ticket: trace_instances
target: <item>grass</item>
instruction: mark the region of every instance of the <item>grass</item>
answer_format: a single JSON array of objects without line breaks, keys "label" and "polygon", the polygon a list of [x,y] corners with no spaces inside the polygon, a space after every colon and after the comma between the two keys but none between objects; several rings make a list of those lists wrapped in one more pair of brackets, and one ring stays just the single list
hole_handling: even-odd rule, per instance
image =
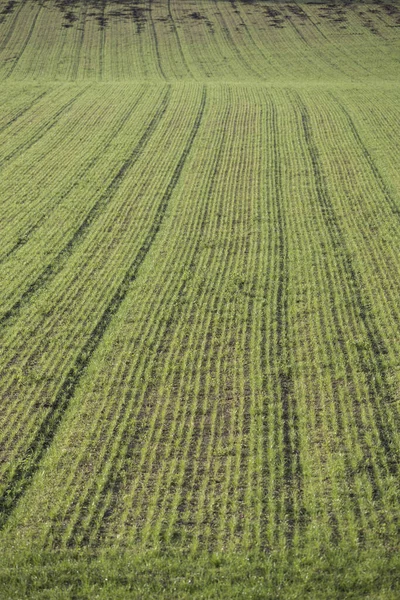
[{"label": "grass", "polygon": [[398,39],[400,12],[399,4],[365,3],[333,4],[226,1],[70,2],[1,2],[0,7],[0,186],[2,234],[0,253],[0,397],[0,596],[7,598],[188,598],[395,598],[399,596],[400,322],[400,219]]},{"label": "grass", "polygon": [[355,550],[338,554],[331,550],[324,555],[299,557],[290,553],[283,559],[281,554],[262,557],[258,554],[202,554],[192,557],[174,552],[165,557],[158,550],[142,554],[111,552],[94,555],[87,552],[76,552],[44,553],[39,556],[30,554],[15,556],[0,570],[0,589],[4,598],[121,598],[207,598],[296,599],[300,598],[353,599],[357,598],[376,599],[393,599],[398,597],[399,585],[397,577],[399,565],[397,554],[379,550],[367,553]]}]

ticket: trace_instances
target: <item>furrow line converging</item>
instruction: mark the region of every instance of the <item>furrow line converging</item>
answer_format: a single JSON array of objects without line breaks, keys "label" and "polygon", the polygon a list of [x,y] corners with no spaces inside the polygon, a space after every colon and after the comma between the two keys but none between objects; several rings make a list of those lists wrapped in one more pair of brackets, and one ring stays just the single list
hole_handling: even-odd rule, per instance
[{"label": "furrow line converging", "polygon": [[10,78],[14,71],[17,65],[24,53],[31,38],[37,22],[39,16],[43,8],[43,5],[39,5],[39,8],[33,20],[32,24],[23,44],[22,48],[13,63],[10,70],[5,78]]},{"label": "furrow line converging", "polygon": [[277,119],[276,107],[272,99],[271,104],[271,124],[274,137],[273,152],[275,179],[277,232],[278,276],[276,299],[276,348],[275,355],[278,362],[272,366],[272,371],[276,376],[281,398],[283,437],[283,474],[286,490],[285,501],[285,515],[288,520],[287,529],[287,539],[290,544],[293,538],[296,518],[293,494],[295,488],[299,499],[302,494],[301,488],[302,472],[299,454],[298,421],[296,402],[293,390],[293,379],[289,362],[290,348],[288,333],[289,322],[288,317],[289,308],[288,295],[289,278],[288,255],[288,250],[286,242],[287,227],[282,190],[282,173],[277,138],[279,129]]},{"label": "furrow line converging", "polygon": [[33,100],[30,104],[26,106],[20,111],[8,122],[0,128],[0,134],[13,124],[36,104],[46,95],[52,91],[51,89],[47,89],[47,90],[43,92]]},{"label": "furrow line converging", "polygon": [[[197,254],[197,249],[199,248],[199,244],[202,238],[202,234],[201,232],[194,246],[190,248],[190,251],[186,253],[190,261],[187,270],[191,272],[195,267],[197,263],[198,259]],[[208,201],[205,209],[201,215],[198,221],[198,225],[194,225],[188,229],[194,229],[203,232],[206,223],[209,215],[209,211],[206,207],[208,206]],[[186,311],[182,314],[182,319],[189,318],[189,314],[193,307],[189,304]],[[167,322],[164,330],[166,334],[169,328],[173,323],[173,313]],[[185,292],[187,284],[184,282],[177,294],[179,296]],[[155,421],[152,420],[151,431],[154,433],[156,425]],[[142,455],[141,464],[146,458],[146,454]],[[169,360],[174,360],[174,354],[171,355]],[[205,190],[204,193],[209,198],[209,193]],[[191,433],[190,430],[187,434],[190,440]],[[197,410],[196,409],[196,403],[194,403],[193,411]],[[204,177],[207,182],[209,181],[209,177]],[[204,322],[200,328],[202,329],[205,327]],[[208,182],[204,188],[207,189],[208,187]],[[158,421],[162,421],[162,417],[160,417]],[[215,164],[215,158],[212,163]],[[152,375],[149,376],[151,381]],[[206,335],[206,330],[203,334]],[[138,416],[139,420],[140,420],[140,415]],[[192,329],[195,329],[194,325]],[[199,298],[199,303],[201,302]],[[169,402],[171,400],[169,397]],[[150,430],[149,433],[150,436]]]},{"label": "furrow line converging", "polygon": [[173,18],[171,7],[171,0],[167,0],[167,3],[168,13],[173,31],[175,36],[179,53],[181,57],[183,63],[187,71],[190,75],[192,75],[183,52],[182,46],[177,27],[175,22]]},{"label": "furrow line converging", "polygon": [[218,5],[217,0],[214,0],[214,3],[223,24],[222,29],[225,38],[228,45],[235,55],[238,60],[243,66],[246,73],[249,72],[253,73],[256,79],[260,79],[260,74],[251,66],[240,51],[232,36],[231,32],[227,23]]},{"label": "furrow line converging", "polygon": [[[123,116],[121,120],[117,123],[116,128],[112,130],[106,141],[105,145],[101,147],[101,152],[99,151],[89,162],[79,174],[79,179],[84,178],[96,165],[114,141],[115,137],[115,130],[119,131],[122,130],[129,119],[133,110],[138,106],[146,91],[147,90],[143,90],[132,106],[127,111]],[[9,251],[0,258],[0,264],[7,260],[12,254],[26,244],[37,229],[39,228],[49,215],[49,212],[45,212],[35,223],[32,223],[28,230],[10,249]],[[67,198],[70,193],[77,185],[78,181],[74,178],[63,192],[59,199],[52,203],[52,211],[56,208]],[[2,323],[2,318],[0,318],[0,326]]]},{"label": "furrow line converging", "polygon": [[87,16],[87,5],[85,4],[83,8],[82,16],[82,20],[80,24],[80,34],[77,49],[75,53],[74,61],[72,70],[71,79],[76,80],[78,75],[80,60],[81,53],[83,45],[85,34],[85,28]]},{"label": "furrow line converging", "polygon": [[[218,152],[214,160],[214,168],[211,172],[209,180],[209,188],[206,194],[207,201],[199,227],[200,234],[193,249],[193,257],[189,267],[190,271],[194,272],[198,266],[199,258],[198,253],[199,245],[207,231],[206,227],[207,217],[211,220],[209,226],[214,222],[211,217],[212,212],[210,203],[217,181],[217,172],[223,168],[223,153],[226,157],[226,148],[229,147],[229,139],[227,133],[222,138],[221,144]],[[185,462],[192,463],[194,459],[189,452],[193,440],[201,439],[202,435],[196,436],[194,432],[195,423],[201,420],[201,416],[196,414],[200,407],[199,402],[198,402],[200,394],[196,395],[196,400],[191,408],[188,419],[192,426],[185,432],[184,428],[181,429],[180,447],[183,446],[182,452],[187,459]],[[206,314],[199,311],[197,318],[193,325],[195,331],[202,331],[202,337],[206,340],[211,339],[211,329],[216,325],[213,319],[207,320]],[[232,253],[231,257],[227,256],[220,262],[225,266],[220,271],[217,278],[214,279],[214,290],[220,289],[220,285],[229,269],[230,263],[229,258],[232,258]],[[199,354],[199,374],[201,377],[201,365],[205,366],[210,359],[212,348]],[[212,313],[218,311],[220,299],[216,292],[215,298],[210,297],[208,309]],[[201,297],[196,298],[198,307],[207,305],[207,295],[209,298],[210,290],[205,286]],[[221,130],[226,132],[230,129],[227,126],[231,118],[230,111],[228,109],[224,117],[224,125]],[[190,318],[189,315],[193,313],[193,305],[189,305],[187,313],[182,317],[185,319]],[[186,377],[182,374],[179,386],[182,390]],[[173,502],[176,507],[178,501],[176,497],[171,497],[168,502]],[[186,477],[187,473],[185,467],[180,472],[180,477]],[[161,513],[158,518],[158,523],[161,525],[163,518]],[[208,396],[206,389],[201,389],[205,398]],[[168,524],[171,533],[174,520]],[[208,263],[207,269],[213,270],[212,263]],[[193,370],[194,378],[196,378],[196,370],[193,364]],[[218,205],[215,205],[214,211],[218,211]],[[178,490],[182,492],[182,485],[180,484]],[[203,371],[203,375],[209,370],[208,368]],[[215,365],[219,365],[219,361],[215,360]],[[171,360],[174,361],[174,356],[171,356]],[[146,520],[150,523],[152,518]],[[160,493],[158,490],[157,494],[159,497]],[[170,509],[167,514],[171,514]],[[219,380],[218,375],[215,379]],[[169,463],[166,459],[166,465]],[[218,216],[216,220],[218,223]]]},{"label": "furrow line converging", "polygon": [[28,150],[33,146],[47,134],[58,122],[59,117],[75,103],[81,95],[82,96],[90,87],[86,87],[82,90],[59,109],[47,123],[28,141],[22,144],[15,149],[8,155],[0,161],[0,169],[9,161],[17,155]]},{"label": "furrow line converging", "polygon": [[100,33],[99,56],[99,79],[103,81],[104,75],[104,70],[105,48],[106,26],[105,9],[106,11],[106,0],[101,0],[100,9],[101,13],[99,19]]},{"label": "furrow line converging", "polygon": [[0,326],[4,326],[11,318],[15,318],[23,307],[28,304],[32,296],[52,280],[61,270],[68,259],[76,249],[77,245],[82,243],[92,225],[102,213],[103,210],[114,196],[121,185],[126,173],[136,162],[148,143],[154,131],[161,120],[167,108],[171,91],[169,86],[165,95],[160,109],[155,115],[136,146],[130,155],[125,161],[104,192],[92,207],[71,238],[64,248],[58,253],[53,262],[44,269],[44,270],[22,295],[18,301],[5,313],[0,318]]},{"label": "furrow line converging", "polygon": [[13,33],[18,20],[19,14],[20,13],[27,2],[27,0],[23,0],[20,5],[18,10],[14,16],[14,19],[6,36],[5,37],[3,42],[0,47],[0,52],[4,50],[6,47]]},{"label": "furrow line converging", "polygon": [[[387,467],[392,474],[397,474],[399,462],[399,451],[394,448],[388,422],[385,422],[381,410],[389,408],[395,401],[394,395],[388,380],[386,368],[381,354],[387,353],[384,341],[375,325],[375,318],[363,297],[362,286],[356,272],[351,255],[348,249],[344,234],[337,220],[326,186],[324,176],[319,165],[318,151],[313,138],[307,109],[298,97],[303,130],[309,152],[316,185],[318,200],[320,204],[322,215],[328,231],[337,260],[339,260],[343,272],[346,276],[353,291],[358,308],[358,316],[363,326],[369,346],[370,354],[368,358],[360,350],[358,354],[360,365],[364,373],[372,402],[379,439],[385,454]],[[332,302],[332,310],[337,311],[335,302]],[[347,354],[345,343],[342,350]],[[382,408],[381,401],[385,401]]]},{"label": "furrow line converging", "polygon": [[154,44],[155,50],[158,63],[159,72],[160,72],[164,80],[168,80],[163,69],[162,65],[161,56],[160,52],[158,39],[156,31],[156,27],[154,21],[152,9],[152,0],[149,0],[149,15],[151,24],[152,32],[153,30]]},{"label": "furrow line converging", "polygon": [[[152,227],[153,231],[148,234],[154,239],[161,225],[171,197],[180,177],[187,159],[191,151],[196,136],[201,124],[206,104],[206,88],[203,88],[202,98],[198,114],[187,142],[160,204]],[[120,477],[117,469],[113,470],[111,467],[110,472],[110,478],[106,482],[106,492],[110,492],[109,503],[107,506],[107,513],[112,514],[115,507],[115,503],[117,499],[116,491],[121,484]],[[129,447],[122,450],[124,461],[129,460],[130,456]],[[124,420],[125,411],[121,411],[116,424],[116,429],[118,428],[118,424]],[[116,464],[120,458],[121,450],[113,457],[113,463]],[[76,523],[75,530],[71,532],[70,537],[74,537],[75,532],[78,525]],[[95,513],[91,517],[91,523],[96,517]],[[108,497],[107,493],[103,492],[104,497]],[[102,504],[99,505],[98,510],[102,509]],[[125,437],[123,432],[120,439]],[[95,492],[94,489],[91,492],[92,496]],[[125,427],[130,425],[126,422]],[[87,543],[86,536],[84,541]],[[165,327],[168,328],[168,322]]]},{"label": "furrow line converging", "polygon": [[400,218],[400,208],[392,197],[388,188],[371,154],[365,145],[358,131],[350,114],[343,104],[332,92],[328,92],[328,94],[337,104],[346,118],[349,127],[355,140],[366,160],[373,174],[376,181],[382,192],[387,203],[394,215],[396,215],[399,220]]},{"label": "furrow line converging", "polygon": [[[34,438],[25,454],[27,461],[22,460],[8,483],[0,498],[0,507],[1,511],[0,528],[4,527],[18,500],[28,487],[45,451],[50,445],[56,433],[71,399],[74,393],[86,371],[92,357],[104,336],[113,318],[119,309],[130,288],[131,284],[136,278],[140,268],[156,238],[165,216],[171,196],[180,176],[187,156],[193,143],[201,118],[200,114],[188,143],[159,206],[150,230],[136,256],[130,265],[122,281],[104,311],[85,346],[80,351],[72,367],[67,374],[49,411],[35,434]],[[119,170],[120,178],[132,166],[139,151],[138,146],[129,158]],[[170,94],[169,87],[163,101],[163,107],[153,120],[152,132],[166,109]],[[148,141],[142,138],[142,147]],[[151,134],[148,128],[147,137]]]}]

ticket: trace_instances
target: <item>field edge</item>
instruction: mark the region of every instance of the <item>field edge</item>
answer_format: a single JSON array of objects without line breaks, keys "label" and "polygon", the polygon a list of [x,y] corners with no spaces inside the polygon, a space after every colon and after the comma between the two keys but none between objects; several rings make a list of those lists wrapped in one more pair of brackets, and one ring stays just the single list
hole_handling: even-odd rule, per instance
[{"label": "field edge", "polygon": [[393,600],[400,596],[400,555],[397,548],[375,547],[365,549],[328,549],[324,552],[304,555],[288,551],[286,555],[272,552],[268,554],[220,553],[201,553],[194,555],[174,550],[170,552],[153,550],[139,552],[114,550],[97,553],[86,551],[6,551],[0,559],[0,595],[2,599],[25,598],[36,599],[147,598],[234,598],[271,599],[356,599]]}]

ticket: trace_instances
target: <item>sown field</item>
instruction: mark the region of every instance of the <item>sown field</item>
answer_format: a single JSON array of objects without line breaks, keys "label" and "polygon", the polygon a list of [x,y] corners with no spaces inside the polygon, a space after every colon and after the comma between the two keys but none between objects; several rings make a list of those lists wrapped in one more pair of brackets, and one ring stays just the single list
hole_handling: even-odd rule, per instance
[{"label": "sown field", "polygon": [[394,599],[400,597],[400,8],[399,2],[278,2],[247,0],[0,0],[0,542],[0,598],[13,598],[347,598]]}]

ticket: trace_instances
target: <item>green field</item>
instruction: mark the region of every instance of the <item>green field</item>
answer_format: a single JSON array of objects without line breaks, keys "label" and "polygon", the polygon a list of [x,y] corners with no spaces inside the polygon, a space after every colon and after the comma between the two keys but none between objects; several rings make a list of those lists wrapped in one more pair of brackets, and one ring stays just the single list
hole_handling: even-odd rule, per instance
[{"label": "green field", "polygon": [[400,2],[278,2],[246,0],[0,0],[0,528],[0,599],[250,598],[267,599],[399,599],[400,591]]}]

